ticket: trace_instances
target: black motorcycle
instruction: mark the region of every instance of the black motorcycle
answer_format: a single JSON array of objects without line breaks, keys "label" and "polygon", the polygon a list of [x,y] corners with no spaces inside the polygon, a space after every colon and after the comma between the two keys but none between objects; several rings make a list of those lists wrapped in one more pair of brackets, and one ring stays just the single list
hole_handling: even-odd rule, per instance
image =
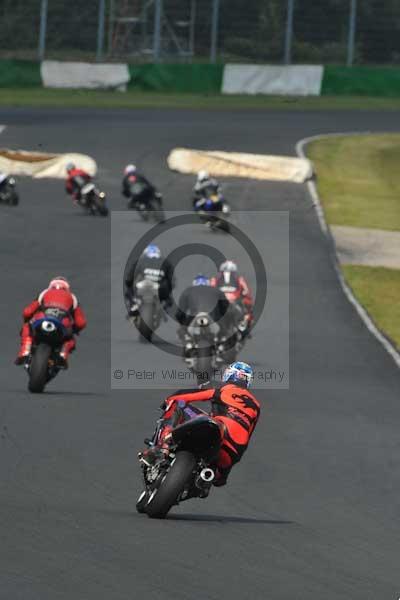
[{"label": "black motorcycle", "polygon": [[165,212],[162,205],[162,196],[159,192],[149,195],[145,184],[140,182],[134,182],[130,188],[131,196],[128,203],[128,208],[136,210],[145,222],[152,220],[157,223],[161,223],[165,221]]},{"label": "black motorcycle", "polygon": [[[145,513],[151,518],[165,518],[172,507],[191,498],[204,498],[208,496],[213,481],[215,477],[215,465],[221,442],[221,431],[219,425],[210,416],[196,408],[187,406],[182,409],[182,423],[176,426],[171,433],[171,441],[168,451],[164,452],[160,450],[159,455],[154,462],[148,463],[145,453],[139,453],[139,461],[143,472],[144,488],[137,501],[136,508],[139,513]],[[147,445],[151,447],[157,445],[161,426],[161,419],[152,440],[147,440]]]},{"label": "black motorcycle", "polygon": [[85,210],[87,212],[92,215],[108,216],[109,210],[106,201],[106,196],[104,192],[98,190],[95,185],[91,181],[82,187],[80,191],[80,197],[78,202]]},{"label": "black motorcycle", "polygon": [[220,326],[205,312],[199,312],[187,327],[185,332],[184,349],[184,359],[190,368],[197,376],[199,382],[210,381],[213,377],[213,373],[221,361],[219,354],[219,350],[220,346],[218,342],[220,331]]},{"label": "black motorcycle", "polygon": [[28,387],[29,391],[33,393],[39,393],[43,392],[45,385],[58,374],[60,369],[59,364],[59,355],[62,346],[67,336],[67,332],[61,320],[65,317],[65,313],[55,308],[50,308],[45,311],[44,316],[35,320],[31,325],[33,341],[30,357],[25,365],[29,378]]},{"label": "black motorcycle", "polygon": [[234,361],[240,348],[240,338],[239,331],[232,326],[227,333],[227,335],[221,336],[221,330],[219,325],[210,317],[209,313],[202,312],[197,314],[187,328],[185,333],[184,348],[184,359],[192,371],[197,375],[197,379],[199,384],[213,380],[215,372],[223,366]]},{"label": "black motorcycle", "polygon": [[137,306],[135,313],[131,318],[133,322],[138,330],[140,335],[139,340],[142,342],[151,341],[153,333],[159,327],[162,316],[162,308],[159,297],[159,284],[149,279],[144,279],[135,283],[135,299]]},{"label": "black motorcycle", "polygon": [[2,203],[10,205],[15,206],[19,204],[19,196],[16,189],[16,182],[13,177],[9,176],[0,184],[0,203]]}]

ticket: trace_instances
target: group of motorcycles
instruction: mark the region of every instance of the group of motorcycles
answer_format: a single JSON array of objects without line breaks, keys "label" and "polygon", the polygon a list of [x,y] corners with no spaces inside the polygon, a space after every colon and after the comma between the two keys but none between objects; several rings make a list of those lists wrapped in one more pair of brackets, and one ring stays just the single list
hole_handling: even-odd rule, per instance
[{"label": "group of motorcycles", "polygon": [[[239,289],[233,289],[229,292],[224,292],[229,302],[229,326],[222,331],[221,324],[214,320],[208,312],[198,312],[184,329],[177,332],[182,342],[182,357],[188,367],[197,377],[199,383],[212,380],[213,374],[224,366],[234,361],[250,335],[252,319],[251,313],[243,303]],[[136,327],[139,333],[139,339],[141,343],[151,342],[155,331],[159,328],[163,320],[167,320],[168,307],[163,306],[159,298],[159,283],[147,279],[142,279],[135,284],[135,296],[138,306],[137,314],[133,317],[129,317]]]}]

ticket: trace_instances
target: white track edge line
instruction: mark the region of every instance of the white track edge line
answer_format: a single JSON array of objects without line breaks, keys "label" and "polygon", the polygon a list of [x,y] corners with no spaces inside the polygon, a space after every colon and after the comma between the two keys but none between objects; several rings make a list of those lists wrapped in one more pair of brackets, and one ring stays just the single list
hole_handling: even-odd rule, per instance
[{"label": "white track edge line", "polygon": [[[325,215],[319,196],[315,180],[310,180],[306,182],[309,193],[313,202],[321,229],[325,235],[329,238],[332,244],[334,255],[334,267],[336,272],[342,289],[349,302],[354,306],[359,316],[362,320],[367,328],[382,345],[394,361],[396,365],[400,368],[400,354],[389,340],[378,328],[368,313],[362,305],[357,299],[345,280],[341,270],[335,241],[326,220]],[[301,158],[307,158],[305,148],[309,143],[329,137],[334,137],[358,135],[367,135],[372,132],[348,132],[344,133],[322,134],[309,137],[299,140],[296,145],[296,153]]]}]

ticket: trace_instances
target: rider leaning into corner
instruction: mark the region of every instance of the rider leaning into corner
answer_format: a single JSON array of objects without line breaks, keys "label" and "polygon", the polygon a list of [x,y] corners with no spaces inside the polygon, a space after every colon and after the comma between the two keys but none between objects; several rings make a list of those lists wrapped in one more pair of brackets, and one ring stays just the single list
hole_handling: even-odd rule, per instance
[{"label": "rider leaning into corner", "polygon": [[81,192],[82,188],[88,183],[92,181],[91,175],[82,169],[76,167],[75,163],[68,163],[66,167],[67,177],[65,185],[66,193],[72,196],[74,202],[78,202],[82,199]]},{"label": "rider leaning into corner", "polygon": [[163,258],[160,248],[156,244],[151,244],[145,248],[139,259],[128,266],[124,279],[124,294],[126,302],[130,305],[129,312],[130,317],[138,315],[139,306],[135,294],[135,286],[137,282],[146,279],[159,284],[159,299],[166,309],[171,303],[171,296],[175,283],[173,267],[167,258]]},{"label": "rider leaning into corner", "polygon": [[63,316],[62,322],[67,332],[66,338],[61,349],[59,366],[63,368],[68,368],[68,358],[70,353],[75,349],[76,343],[74,338],[74,334],[79,332],[85,328],[87,323],[85,315],[79,304],[77,297],[71,292],[70,285],[66,278],[62,276],[58,276],[51,280],[47,288],[40,293],[37,298],[24,308],[23,313],[23,318],[24,322],[21,331],[21,341],[19,353],[15,361],[17,365],[24,364],[30,355],[33,339],[32,340],[31,322],[37,319],[45,316],[46,309],[54,308],[59,310]]},{"label": "rider leaning into corner", "polygon": [[[158,201],[159,205],[162,206],[162,195],[148,179],[137,171],[137,167],[133,164],[128,164],[124,170],[124,176],[122,182],[122,193],[126,198],[130,199],[130,205],[132,208],[136,207],[145,209],[150,201],[154,198]],[[135,188],[136,184],[141,190],[139,194],[135,193]]]},{"label": "rider leaning into corner", "polygon": [[253,377],[253,369],[246,363],[238,361],[226,368],[223,375],[223,382],[220,386],[207,389],[186,389],[180,390],[169,396],[163,404],[164,414],[158,444],[145,451],[142,455],[149,464],[165,453],[168,453],[172,439],[171,432],[176,425],[185,420],[185,407],[193,402],[211,402],[210,416],[219,424],[221,433],[221,446],[216,463],[216,476],[212,485],[219,487],[225,485],[229,474],[232,468],[242,457],[248,445],[260,415],[260,404],[253,394],[248,390]]},{"label": "rider leaning into corner", "polygon": [[201,209],[204,204],[209,196],[213,194],[220,194],[221,190],[221,187],[218,181],[214,178],[210,177],[209,173],[204,170],[199,171],[195,185],[193,189],[193,207],[197,210]]}]

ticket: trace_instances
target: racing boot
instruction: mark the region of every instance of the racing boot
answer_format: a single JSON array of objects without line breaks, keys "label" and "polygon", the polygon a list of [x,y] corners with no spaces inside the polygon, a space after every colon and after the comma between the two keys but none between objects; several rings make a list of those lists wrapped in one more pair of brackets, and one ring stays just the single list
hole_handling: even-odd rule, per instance
[{"label": "racing boot", "polygon": [[65,341],[62,347],[58,358],[57,365],[59,367],[63,369],[68,369],[68,359],[69,355],[75,348],[75,340],[72,339]]},{"label": "racing boot", "polygon": [[229,474],[231,470],[231,468],[217,468],[215,477],[212,483],[215,487],[221,487],[226,485]]},{"label": "racing boot", "polygon": [[26,363],[29,357],[31,352],[32,342],[32,337],[30,336],[25,336],[27,337],[22,337],[21,342],[21,344],[19,352],[14,362],[15,362],[16,365],[21,365]]}]

